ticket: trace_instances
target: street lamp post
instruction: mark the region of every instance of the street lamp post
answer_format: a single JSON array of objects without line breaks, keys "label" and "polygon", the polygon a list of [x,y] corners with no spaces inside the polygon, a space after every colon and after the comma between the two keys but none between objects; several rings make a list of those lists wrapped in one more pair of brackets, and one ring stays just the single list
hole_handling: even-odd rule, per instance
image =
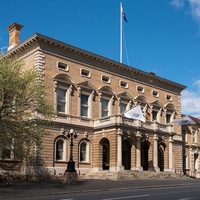
[{"label": "street lamp post", "polygon": [[73,129],[71,129],[69,133],[65,136],[70,140],[70,158],[68,162],[67,163],[67,169],[65,171],[63,179],[63,183],[71,183],[75,181],[78,181],[78,175],[75,169],[75,162],[73,160],[73,147],[74,145],[73,140],[77,138],[77,134],[76,133],[75,134]]},{"label": "street lamp post", "polygon": [[70,158],[67,164],[67,168],[65,172],[76,172],[75,167],[75,162],[73,160],[73,147],[74,145],[73,140],[77,138],[77,134],[75,133],[74,132],[72,128],[68,134],[67,133],[67,138],[70,139]]}]

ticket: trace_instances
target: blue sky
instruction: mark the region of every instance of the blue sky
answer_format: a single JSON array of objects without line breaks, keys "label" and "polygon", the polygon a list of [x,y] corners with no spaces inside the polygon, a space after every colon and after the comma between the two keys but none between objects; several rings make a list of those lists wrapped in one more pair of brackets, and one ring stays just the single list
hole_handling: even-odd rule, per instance
[{"label": "blue sky", "polygon": [[55,0],[10,0],[1,2],[0,11],[1,15],[0,24],[0,48],[8,45],[8,34],[7,27],[14,22],[24,25],[24,27],[21,31],[21,42],[36,32],[56,39],[114,60],[119,61],[120,47],[120,3],[121,1],[129,23],[123,23],[124,40],[123,38],[123,63],[147,72],[153,72],[159,76],[184,85],[188,87],[182,93],[182,113],[198,117],[200,117],[200,0]]}]

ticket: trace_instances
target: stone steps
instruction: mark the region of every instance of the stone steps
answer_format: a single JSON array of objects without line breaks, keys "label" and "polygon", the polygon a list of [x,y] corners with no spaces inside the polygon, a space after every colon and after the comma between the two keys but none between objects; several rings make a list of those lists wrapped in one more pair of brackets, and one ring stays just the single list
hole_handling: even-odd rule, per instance
[{"label": "stone steps", "polygon": [[80,175],[80,178],[83,179],[97,179],[116,180],[123,180],[140,179],[189,179],[189,178],[181,174],[178,174],[170,172],[163,172],[145,171],[135,171],[129,170],[114,172],[108,171],[104,170],[106,171],[101,171],[93,173],[89,173],[84,175]]}]

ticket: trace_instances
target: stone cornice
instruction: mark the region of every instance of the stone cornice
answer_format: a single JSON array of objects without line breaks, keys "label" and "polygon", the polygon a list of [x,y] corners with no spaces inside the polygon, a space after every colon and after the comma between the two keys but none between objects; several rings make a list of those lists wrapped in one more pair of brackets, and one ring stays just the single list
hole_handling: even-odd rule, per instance
[{"label": "stone cornice", "polygon": [[144,71],[134,68],[104,57],[84,50],[62,42],[48,37],[40,34],[36,33],[7,52],[6,54],[16,55],[25,49],[32,44],[37,43],[41,50],[45,50],[47,52],[56,54],[64,56],[72,60],[76,60],[82,63],[92,66],[92,67],[102,69],[102,70],[117,74],[120,76],[123,76],[133,80],[134,81],[144,83],[148,85],[157,86],[159,85],[163,89],[170,90],[176,93],[180,93],[186,86],[177,83],[157,76],[153,73],[144,72]]}]

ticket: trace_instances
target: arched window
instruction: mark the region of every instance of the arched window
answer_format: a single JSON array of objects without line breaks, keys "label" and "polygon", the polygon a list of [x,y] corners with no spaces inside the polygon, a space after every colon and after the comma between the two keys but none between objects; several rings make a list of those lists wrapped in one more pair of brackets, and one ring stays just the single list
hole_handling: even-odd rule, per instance
[{"label": "arched window", "polygon": [[55,160],[58,161],[66,161],[66,143],[64,139],[62,138],[60,138],[56,140],[55,145]]},{"label": "arched window", "polygon": [[93,101],[95,90],[94,86],[93,86],[87,81],[77,84],[77,86],[79,94],[79,98],[78,103],[79,101],[78,107],[79,105],[78,111],[79,111],[78,115],[82,117],[92,118],[93,116]]},{"label": "arched window", "polygon": [[89,142],[84,140],[84,142],[83,140],[80,144],[80,149],[79,147],[80,151],[80,162],[87,162],[88,164],[89,160]]},{"label": "arched window", "polygon": [[58,115],[59,113],[70,114],[71,110],[70,111],[71,105],[71,94],[73,86],[73,84],[68,76],[64,75],[60,74],[62,75],[56,75],[58,76],[54,77],[55,95],[55,110],[57,111]]},{"label": "arched window", "polygon": [[122,113],[130,109],[131,105],[133,104],[132,99],[132,97],[126,92],[124,92],[118,95],[118,97],[119,108],[118,109],[118,113]]},{"label": "arched window", "polygon": [[110,87],[104,86],[98,90],[99,94],[100,104],[100,117],[104,117],[112,115],[113,109],[113,105],[116,97],[115,96],[115,95]]},{"label": "arched window", "polygon": [[166,124],[171,123],[174,119],[175,113],[176,115],[175,106],[174,105],[170,103],[171,104],[168,104],[164,106],[165,116],[165,122]]},{"label": "arched window", "polygon": [[159,122],[161,122],[161,118],[163,110],[162,107],[164,106],[157,100],[154,101],[150,103],[150,104],[152,112],[152,116],[151,120],[154,121],[161,123]]}]

